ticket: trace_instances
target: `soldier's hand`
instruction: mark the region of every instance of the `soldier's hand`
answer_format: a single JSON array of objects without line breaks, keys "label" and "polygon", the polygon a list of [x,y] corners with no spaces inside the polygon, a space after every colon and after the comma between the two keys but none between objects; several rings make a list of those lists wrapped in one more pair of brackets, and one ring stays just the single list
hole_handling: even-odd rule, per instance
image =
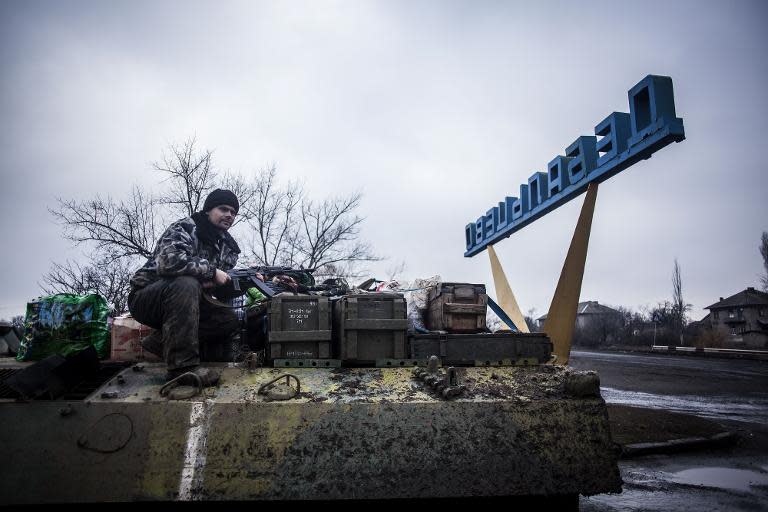
[{"label": "soldier's hand", "polygon": [[214,277],[214,282],[216,286],[220,286],[225,284],[231,280],[231,277],[225,272],[221,270],[216,269]]}]

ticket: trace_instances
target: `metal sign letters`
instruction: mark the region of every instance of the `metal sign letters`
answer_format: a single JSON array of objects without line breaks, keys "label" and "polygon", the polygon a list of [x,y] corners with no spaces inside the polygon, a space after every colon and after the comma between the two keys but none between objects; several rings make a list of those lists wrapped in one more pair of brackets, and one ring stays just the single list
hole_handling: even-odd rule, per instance
[{"label": "metal sign letters", "polygon": [[465,228],[466,242],[465,257],[471,257],[493,244],[503,239],[584,192],[589,183],[600,183],[673,142],[679,142],[685,139],[683,120],[676,117],[672,79],[670,77],[649,75],[628,91],[630,113],[614,112],[595,127],[595,136],[581,136],[565,149],[565,155],[558,155],[547,165],[547,172],[536,172],[528,180],[527,184],[521,184],[519,197],[508,197]]}]

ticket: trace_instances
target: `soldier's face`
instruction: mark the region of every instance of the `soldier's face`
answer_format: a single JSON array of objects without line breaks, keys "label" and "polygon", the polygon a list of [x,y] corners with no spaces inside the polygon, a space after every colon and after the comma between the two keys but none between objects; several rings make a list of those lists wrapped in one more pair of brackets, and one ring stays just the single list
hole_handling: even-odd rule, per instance
[{"label": "soldier's face", "polygon": [[217,228],[225,231],[229,229],[234,222],[237,213],[233,207],[226,205],[221,205],[211,209],[208,213],[209,221]]}]

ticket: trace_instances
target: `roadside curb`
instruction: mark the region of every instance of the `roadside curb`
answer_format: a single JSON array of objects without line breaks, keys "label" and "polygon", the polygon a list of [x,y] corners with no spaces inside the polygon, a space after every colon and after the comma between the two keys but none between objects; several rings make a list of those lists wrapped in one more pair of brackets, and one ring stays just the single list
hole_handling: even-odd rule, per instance
[{"label": "roadside curb", "polygon": [[621,346],[609,346],[605,347],[590,348],[582,347],[575,347],[575,350],[588,352],[605,353],[640,354],[671,355],[718,359],[730,359],[764,361],[768,361],[768,351],[756,351],[721,349],[697,349],[694,347],[680,347],[654,346],[658,348],[644,348]]},{"label": "roadside curb", "polygon": [[728,431],[708,437],[696,437],[676,439],[662,442],[642,443],[635,443],[621,446],[620,458],[629,458],[651,454],[658,454],[673,453],[704,448],[719,447],[728,446],[734,444],[737,439],[737,435],[732,432]]},{"label": "roadside curb", "polygon": [[737,359],[768,360],[768,351],[764,350],[734,349],[707,348],[697,347],[675,346],[653,345],[651,349],[650,353],[656,353],[676,355],[690,355],[729,359]]}]

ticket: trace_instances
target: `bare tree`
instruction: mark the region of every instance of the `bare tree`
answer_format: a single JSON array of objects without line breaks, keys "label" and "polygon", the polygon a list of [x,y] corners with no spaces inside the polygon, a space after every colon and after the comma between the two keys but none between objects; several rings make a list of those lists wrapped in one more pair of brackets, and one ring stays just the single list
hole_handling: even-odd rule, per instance
[{"label": "bare tree", "polygon": [[673,287],[673,309],[677,311],[682,311],[684,302],[682,291],[682,284],[680,267],[677,259],[675,258],[674,262],[672,279]]},{"label": "bare tree", "polygon": [[[174,212],[190,215],[201,209],[206,195],[212,190],[219,175],[213,164],[212,150],[198,150],[196,140],[192,137],[182,144],[170,146],[162,161],[153,166],[162,176],[166,188],[154,196],[137,187],[133,188],[128,198],[120,201],[108,197],[84,201],[58,199],[58,206],[49,211],[63,227],[64,236],[76,244],[89,246],[92,255],[90,264],[80,265],[75,263],[55,264],[44,280],[48,289],[61,291],[96,290],[108,297],[118,310],[125,307],[116,295],[122,290],[127,291],[127,280],[117,275],[100,273],[99,269],[121,264],[129,275],[127,268],[138,266],[137,258],[150,257],[165,220]],[[238,196],[240,206],[235,226],[241,230],[246,226],[254,233],[250,257],[259,264],[302,266],[306,268],[320,268],[318,276],[338,277],[358,277],[355,266],[359,261],[378,261],[369,245],[359,239],[360,224],[364,220],[355,213],[360,204],[361,194],[329,199],[318,203],[307,199],[301,186],[294,181],[281,188],[277,181],[277,172],[274,165],[246,179],[226,172],[221,178],[222,188],[230,189]]]},{"label": "bare tree", "polygon": [[387,281],[400,281],[407,268],[406,262],[402,259],[400,262],[388,267],[385,273]]},{"label": "bare tree", "polygon": [[293,264],[296,255],[298,231],[296,216],[297,209],[303,197],[303,189],[300,184],[293,182],[289,183],[285,188],[279,187],[277,183],[277,172],[274,165],[257,174],[251,190],[253,194],[252,200],[247,203],[248,224],[253,230],[253,242],[251,246],[251,251],[256,262],[262,265]]},{"label": "bare tree", "polygon": [[686,304],[683,298],[681,272],[677,258],[675,258],[674,263],[672,279],[673,289],[672,312],[673,318],[672,320],[675,333],[679,336],[680,344],[683,345],[683,331],[685,327],[687,319],[687,312],[693,307],[689,304]]},{"label": "bare tree", "polygon": [[538,323],[536,319],[536,308],[530,308],[527,313],[524,317],[524,319],[530,332],[538,332]]},{"label": "bare tree", "polygon": [[82,201],[58,199],[58,208],[48,210],[58,222],[62,225],[65,237],[78,245],[85,243],[93,243],[97,251],[115,258],[139,256],[146,257],[150,255],[158,234],[155,223],[158,216],[157,203],[151,196],[137,187],[133,188],[127,200],[117,202],[109,197],[105,199],[98,196],[94,200]]},{"label": "bare tree", "polygon": [[[210,151],[198,152],[195,148],[195,139],[190,139],[180,146],[171,146],[162,164],[155,164],[155,169],[167,174],[168,191],[156,197],[134,185],[128,198],[120,201],[99,196],[92,200],[82,201],[58,199],[58,206],[50,211],[54,218],[62,225],[65,237],[78,245],[87,245],[92,255],[88,265],[76,262],[54,263],[51,269],[43,278],[42,290],[47,293],[97,293],[103,296],[117,313],[125,311],[130,278],[139,264],[139,258],[149,258],[161,232],[157,229],[167,215],[166,206],[188,213],[196,211],[204,194],[211,189],[216,174],[212,167]],[[230,178],[230,183],[239,183]]]},{"label": "bare tree", "polygon": [[128,260],[107,257],[87,265],[82,265],[76,262],[68,261],[64,264],[54,263],[52,269],[44,275],[42,289],[46,294],[65,293],[80,294],[96,293],[104,297],[115,315],[127,311],[127,296],[130,290],[130,279],[136,269],[136,265],[132,265]]},{"label": "bare tree", "polygon": [[761,242],[759,247],[760,253],[763,259],[763,264],[765,273],[761,278],[761,283],[764,291],[768,291],[768,232],[764,231],[762,233]]},{"label": "bare tree", "polygon": [[169,184],[169,188],[161,197],[161,202],[175,207],[188,217],[200,210],[205,197],[212,188],[217,174],[212,165],[212,151],[205,149],[199,152],[195,147],[197,140],[193,137],[188,139],[182,144],[172,144],[164,155],[162,162],[157,162],[153,164],[154,169],[166,175],[166,180]]},{"label": "bare tree", "polygon": [[641,335],[644,329],[648,326],[649,322],[646,315],[642,312],[634,312],[631,308],[620,306],[611,306],[618,312],[616,321],[620,327],[614,335],[616,344],[621,345],[635,345],[639,343],[644,343],[641,339]]},{"label": "bare tree", "polygon": [[[157,228],[169,214],[162,209],[165,205],[190,215],[199,209],[202,203],[202,198],[213,186],[213,180],[216,176],[211,160],[212,152],[208,150],[197,151],[194,138],[188,140],[182,145],[172,145],[161,164],[154,164],[155,169],[168,175],[164,181],[168,183],[169,190],[156,197],[134,185],[128,198],[121,201],[99,196],[92,200],[82,201],[58,199],[58,207],[49,210],[53,216],[63,227],[65,237],[78,245],[91,243],[99,259],[109,256],[113,260],[122,258],[149,257],[160,234]],[[235,189],[246,202],[251,201],[250,187],[240,177],[226,176],[224,181]]]},{"label": "bare tree", "polygon": [[678,324],[677,317],[674,306],[671,302],[665,300],[664,302],[660,302],[648,311],[648,318],[654,327],[653,344],[664,344],[671,345],[679,342],[679,338],[676,333]]},{"label": "bare tree", "polygon": [[[159,202],[170,206],[181,214],[189,216],[202,209],[205,197],[213,190],[219,173],[215,168],[212,161],[213,151],[206,149],[199,150],[196,148],[197,140],[193,137],[188,139],[182,144],[171,145],[163,156],[162,162],[155,162],[152,167],[165,176],[164,182],[169,182],[169,189],[160,196]],[[253,205],[258,185],[261,179],[259,174],[253,184],[240,176],[226,171],[220,181],[220,187],[231,191],[236,195],[241,206],[233,225],[252,219],[254,212]]]},{"label": "bare tree", "polygon": [[330,198],[318,203],[308,200],[302,202],[300,216],[300,228],[297,238],[292,242],[297,254],[297,263],[306,268],[318,268],[321,274],[331,269],[347,268],[356,263],[363,261],[377,261],[381,259],[374,254],[369,244],[359,239],[359,228],[364,219],[355,213],[360,204],[362,196],[359,192],[345,197]]}]

